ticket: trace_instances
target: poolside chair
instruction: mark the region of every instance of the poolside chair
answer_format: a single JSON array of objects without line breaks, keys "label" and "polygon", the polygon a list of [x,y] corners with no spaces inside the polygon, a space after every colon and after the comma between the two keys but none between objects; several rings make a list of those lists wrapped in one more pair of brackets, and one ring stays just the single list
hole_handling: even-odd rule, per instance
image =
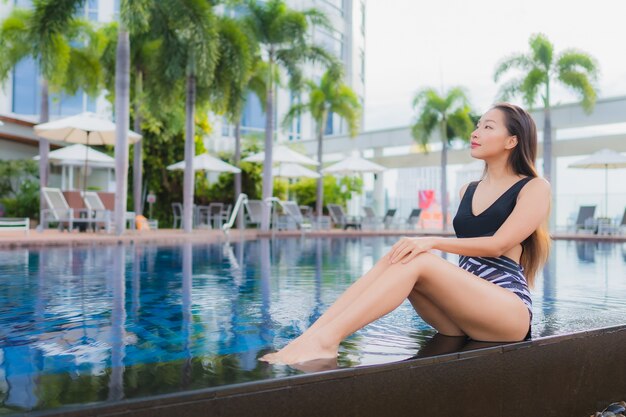
[{"label": "poolside chair", "polygon": [[263,209],[263,201],[259,200],[249,200],[244,204],[246,216],[244,216],[246,229],[250,225],[255,225],[260,226],[261,224]]},{"label": "poolside chair", "polygon": [[361,229],[361,222],[360,218],[353,216],[348,216],[344,213],[343,209],[340,205],[334,204],[328,204],[327,207],[332,220],[335,225],[340,227],[344,230],[350,227],[357,229]]},{"label": "poolside chair", "polygon": [[397,209],[388,209],[384,217],[383,218],[383,224],[385,229],[389,229],[393,227],[395,218],[395,215],[397,211]]},{"label": "poolside chair", "polygon": [[419,220],[421,215],[422,209],[418,208],[416,209],[412,209],[412,210],[407,220],[407,225],[408,229],[415,229],[417,224],[419,223]]},{"label": "poolside chair", "polygon": [[94,219],[99,220],[103,224],[107,232],[111,231],[112,212],[105,207],[104,204],[96,192],[90,191],[85,191],[82,196],[82,199],[87,209],[92,210]]},{"label": "poolside chair", "polygon": [[208,216],[208,223],[212,228],[217,229],[221,229],[222,222],[223,218],[222,213],[224,208],[224,204],[220,202],[213,202],[209,204],[207,216]]},{"label": "poolside chair", "polygon": [[171,205],[173,213],[173,223],[172,227],[175,229],[180,228],[182,228],[182,214],[183,210],[182,203],[171,203]]},{"label": "poolside chair", "polygon": [[98,222],[93,216],[92,210],[87,209],[71,208],[61,190],[57,188],[43,187],[42,192],[48,208],[41,210],[40,221],[43,228],[47,228],[50,223],[57,223],[60,231],[66,227],[70,230],[74,229],[74,225],[82,224],[93,225]]},{"label": "poolside chair", "polygon": [[291,227],[291,222],[287,222],[287,230],[295,228],[301,230],[310,230],[312,227],[312,223],[303,217],[302,213],[300,209],[295,201],[281,201],[280,204],[283,209],[286,218],[292,220],[294,227]]},{"label": "poolside chair", "polygon": [[383,219],[378,217],[375,212],[373,208],[369,206],[363,206],[362,208],[365,214],[362,221],[362,225],[367,228],[376,229],[384,225]]},{"label": "poolside chair", "polygon": [[[90,191],[86,191],[82,193],[82,197],[87,208],[101,213],[95,213],[94,217],[103,222],[109,222],[106,227],[108,231],[111,231],[114,224],[115,202],[115,198],[113,193],[106,193]],[[125,211],[125,220],[131,230],[136,230],[136,223],[135,212],[131,211]]]},{"label": "poolside chair", "polygon": [[577,232],[581,230],[586,231],[595,231],[594,217],[596,206],[580,206],[578,214],[576,221],[574,225],[574,231]]}]

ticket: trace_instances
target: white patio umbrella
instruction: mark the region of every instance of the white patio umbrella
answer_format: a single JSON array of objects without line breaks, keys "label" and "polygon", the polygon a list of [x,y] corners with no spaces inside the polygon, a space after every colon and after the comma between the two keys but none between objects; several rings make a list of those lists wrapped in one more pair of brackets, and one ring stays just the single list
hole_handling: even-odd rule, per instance
[{"label": "white patio umbrella", "polygon": [[[285,146],[280,145],[273,148],[272,157],[272,163],[295,163],[307,165],[320,165],[317,161],[293,150]],[[259,152],[243,159],[243,161],[260,163],[264,162],[265,152]]]},{"label": "white patio umbrella", "polygon": [[[39,124],[34,126],[35,133],[40,137],[51,140],[89,145],[115,145],[116,135],[116,124],[91,112],[85,112],[76,115],[45,123]],[[128,135],[128,139],[129,143],[133,144],[140,140],[142,136],[134,132],[129,130]],[[83,188],[86,189],[87,165],[88,161],[87,148],[85,154],[84,175]]]},{"label": "white patio umbrella", "polygon": [[[85,112],[80,114],[46,123],[35,125],[34,128],[37,135],[47,139],[73,143],[79,143],[89,145],[115,145],[116,135],[116,124],[91,112]],[[141,135],[129,130],[128,135],[129,143],[133,144],[141,139]]]},{"label": "white patio umbrella", "polygon": [[572,168],[589,169],[605,169],[605,217],[607,216],[608,210],[608,169],[626,168],[626,156],[609,149],[601,149],[588,157],[573,163],[568,166]]},{"label": "white patio umbrella", "polygon": [[320,176],[317,172],[313,171],[298,164],[292,163],[283,163],[273,168],[272,172],[274,176],[286,178],[298,178],[302,177],[311,178],[319,178]]},{"label": "white patio umbrella", "polygon": [[[66,168],[69,169],[70,175],[69,180],[71,185],[73,182],[73,169],[85,165],[85,160],[90,167],[104,168],[111,170],[115,168],[115,159],[104,153],[81,144],[76,144],[58,149],[49,153],[49,162],[57,166],[61,166],[63,170],[62,181],[62,185],[65,186],[65,178]],[[41,156],[37,155],[32,159],[39,160]]]},{"label": "white patio umbrella", "polygon": [[363,158],[359,156],[351,156],[325,168],[321,171],[327,174],[340,174],[347,175],[359,173],[368,173],[366,172],[379,173],[385,171],[387,168]]},{"label": "white patio umbrella", "polygon": [[[76,144],[58,149],[49,153],[49,161],[58,165],[74,166],[83,165],[86,156],[87,161],[90,166],[94,166],[106,168],[114,168],[115,164],[115,159],[104,153],[81,144]],[[39,160],[40,156],[38,155],[32,158],[35,160]]]},{"label": "white patio umbrella", "polygon": [[[206,153],[194,156],[193,163],[194,171],[228,172],[233,173],[240,173],[242,170]],[[181,161],[167,167],[168,170],[185,170],[185,161]]]}]

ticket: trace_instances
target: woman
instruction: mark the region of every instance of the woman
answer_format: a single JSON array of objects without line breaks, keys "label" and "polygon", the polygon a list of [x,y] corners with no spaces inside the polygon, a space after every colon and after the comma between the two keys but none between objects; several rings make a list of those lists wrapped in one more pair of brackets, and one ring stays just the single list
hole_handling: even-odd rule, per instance
[{"label": "woman", "polygon": [[[534,167],[537,145],[536,127],[530,115],[520,107],[504,103],[496,105],[482,116],[471,136],[471,155],[486,162],[482,180],[464,185],[460,192],[461,202],[453,223],[457,238],[432,237],[402,238],[374,267],[347,289],[331,307],[303,334],[279,351],[265,355],[260,359],[273,363],[291,364],[337,356],[339,343],[350,334],[395,309],[407,298],[421,317],[443,335],[468,337],[473,340],[511,342],[531,337],[532,303],[528,287],[533,288],[535,275],[547,258],[550,242],[546,227],[550,209],[551,192],[549,183],[538,177]],[[458,267],[429,251],[438,250],[461,255]]]}]

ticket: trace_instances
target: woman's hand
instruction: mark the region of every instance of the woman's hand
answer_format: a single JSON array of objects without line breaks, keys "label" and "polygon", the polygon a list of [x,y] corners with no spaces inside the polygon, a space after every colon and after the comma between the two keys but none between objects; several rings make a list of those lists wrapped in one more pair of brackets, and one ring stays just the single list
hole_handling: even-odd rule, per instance
[{"label": "woman's hand", "polygon": [[435,239],[431,237],[421,237],[415,238],[403,237],[393,246],[387,256],[391,264],[401,261],[401,263],[405,264],[409,262],[419,254],[434,248]]}]

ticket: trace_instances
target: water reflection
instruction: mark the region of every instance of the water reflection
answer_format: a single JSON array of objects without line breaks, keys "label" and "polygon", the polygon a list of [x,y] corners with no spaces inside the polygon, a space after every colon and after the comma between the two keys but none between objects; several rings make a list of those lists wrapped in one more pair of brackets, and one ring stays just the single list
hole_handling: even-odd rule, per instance
[{"label": "water reflection", "polygon": [[[368,270],[397,241],[394,237],[339,238],[299,238],[233,242],[214,245],[185,244],[167,247],[150,245],[71,247],[24,250],[0,251],[0,413],[51,408],[70,403],[114,400],[291,375],[302,372],[395,361],[487,346],[461,338],[443,337],[417,316],[408,302],[341,342],[339,359],[333,363],[320,363],[311,369],[271,366],[256,359],[267,351],[282,347],[309,327],[351,283]],[[558,241],[532,293],[534,303],[533,338],[624,323],[626,311],[626,245],[620,244]]]}]

